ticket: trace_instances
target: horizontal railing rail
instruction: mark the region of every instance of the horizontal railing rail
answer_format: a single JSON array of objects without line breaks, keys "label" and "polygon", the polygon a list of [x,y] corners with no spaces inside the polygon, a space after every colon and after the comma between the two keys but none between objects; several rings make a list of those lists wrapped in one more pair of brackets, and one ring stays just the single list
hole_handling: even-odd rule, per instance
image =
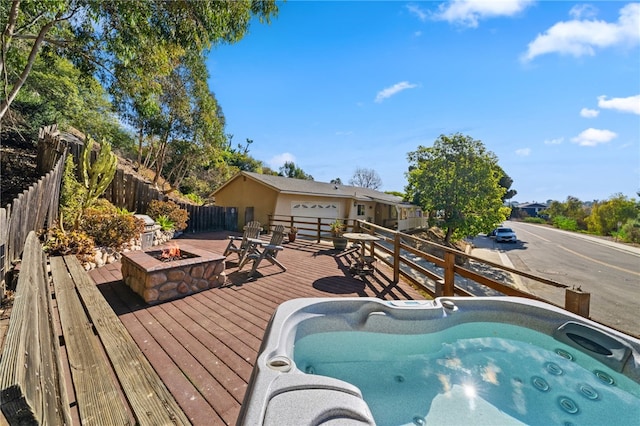
[{"label": "horizontal railing rail", "polygon": [[[333,218],[324,218],[297,216],[276,215],[269,215],[269,230],[278,225],[284,225],[286,233],[293,227],[297,228],[299,235],[315,240],[319,242],[323,239],[329,239],[332,237],[330,228],[330,224],[337,219]],[[345,226],[344,232],[349,232],[357,229],[355,220],[349,219],[340,219]]]}]

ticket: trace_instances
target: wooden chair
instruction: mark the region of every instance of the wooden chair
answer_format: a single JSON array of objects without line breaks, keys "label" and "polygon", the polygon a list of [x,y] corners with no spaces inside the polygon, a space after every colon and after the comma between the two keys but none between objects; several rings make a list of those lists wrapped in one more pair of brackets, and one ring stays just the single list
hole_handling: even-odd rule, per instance
[{"label": "wooden chair", "polygon": [[271,264],[279,266],[283,271],[287,270],[285,266],[276,259],[278,253],[285,248],[281,246],[284,236],[284,226],[280,225],[276,225],[272,233],[271,239],[268,244],[260,246],[254,246],[251,252],[247,254],[246,258],[240,268],[241,269],[250,259],[254,262],[251,270],[248,275],[249,277],[253,276],[262,260],[268,260]]},{"label": "wooden chair", "polygon": [[251,245],[251,239],[255,239],[259,238],[259,235],[262,228],[261,224],[257,221],[251,221],[244,226],[242,236],[229,236],[229,243],[223,254],[224,256],[228,256],[234,253],[238,254],[238,266],[242,265],[245,259],[247,252]]}]

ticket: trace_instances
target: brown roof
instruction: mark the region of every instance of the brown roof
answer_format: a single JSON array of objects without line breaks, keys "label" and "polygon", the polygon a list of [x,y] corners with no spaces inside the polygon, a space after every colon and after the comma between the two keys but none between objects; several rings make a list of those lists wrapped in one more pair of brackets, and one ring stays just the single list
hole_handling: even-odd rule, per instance
[{"label": "brown roof", "polygon": [[323,197],[342,198],[348,198],[363,201],[375,201],[387,204],[404,204],[402,198],[394,195],[371,189],[353,186],[298,179],[241,171],[232,178],[215,192],[214,195],[227,185],[231,181],[241,176],[245,176],[263,184],[279,192],[289,194],[298,194],[311,195]]}]

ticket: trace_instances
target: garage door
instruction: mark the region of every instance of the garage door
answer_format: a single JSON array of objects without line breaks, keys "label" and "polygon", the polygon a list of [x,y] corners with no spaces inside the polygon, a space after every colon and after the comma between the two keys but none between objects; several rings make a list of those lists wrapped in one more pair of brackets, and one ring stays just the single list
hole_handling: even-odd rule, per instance
[{"label": "garage door", "polygon": [[291,207],[291,216],[301,217],[326,218],[325,223],[330,223],[334,219],[339,217],[339,209],[337,204],[332,202],[292,202]]}]

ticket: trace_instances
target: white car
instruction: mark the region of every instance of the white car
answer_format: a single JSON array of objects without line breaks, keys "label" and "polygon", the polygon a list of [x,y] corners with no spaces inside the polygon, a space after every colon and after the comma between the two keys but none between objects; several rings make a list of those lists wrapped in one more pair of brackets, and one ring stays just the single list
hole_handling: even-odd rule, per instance
[{"label": "white car", "polygon": [[513,243],[517,242],[517,238],[515,232],[511,228],[503,227],[499,227],[494,230],[493,233],[495,236],[496,242],[513,242]]}]

